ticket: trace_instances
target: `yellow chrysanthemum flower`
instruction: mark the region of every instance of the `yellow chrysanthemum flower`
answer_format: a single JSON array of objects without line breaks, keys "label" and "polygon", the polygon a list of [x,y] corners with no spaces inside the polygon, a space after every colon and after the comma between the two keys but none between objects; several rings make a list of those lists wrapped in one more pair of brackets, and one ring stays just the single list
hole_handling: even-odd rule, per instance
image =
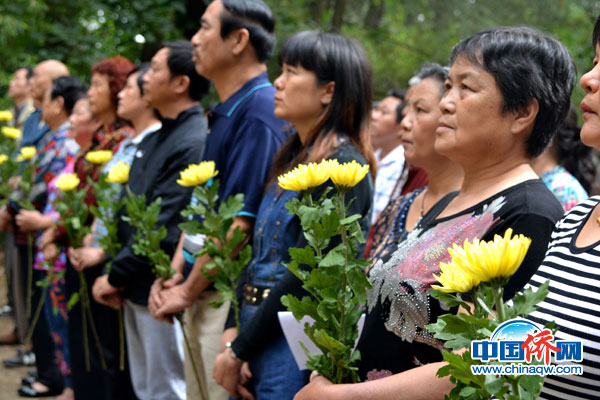
[{"label": "yellow chrysanthemum flower", "polygon": [[495,234],[494,241],[474,243],[472,252],[475,254],[478,262],[471,262],[465,263],[465,268],[474,276],[483,282],[510,277],[518,270],[528,250],[531,240],[523,235],[517,235],[511,239],[513,230],[510,228],[506,230],[504,237]]},{"label": "yellow chrysanthemum flower", "polygon": [[5,162],[9,160],[9,157],[8,156],[4,154],[0,154],[0,165],[1,165]]},{"label": "yellow chrysanthemum flower", "polygon": [[128,182],[130,168],[130,164],[120,161],[109,170],[106,181],[110,183],[124,184]]},{"label": "yellow chrysanthemum flower", "polygon": [[0,121],[10,121],[13,119],[13,115],[11,111],[7,110],[0,110]]},{"label": "yellow chrysanthemum flower", "polygon": [[214,161],[204,161],[199,164],[192,164],[188,166],[185,170],[180,172],[180,179],[176,180],[179,185],[188,187],[201,185],[205,183],[210,179],[217,175],[219,171],[215,171],[215,165]]},{"label": "yellow chrysanthemum flower", "polygon": [[321,185],[329,179],[329,170],[326,160],[318,164],[316,163],[309,163],[308,165],[300,164],[290,171],[278,177],[278,183],[280,187],[286,190],[299,191],[304,191],[312,189]]},{"label": "yellow chrysanthemum flower", "polygon": [[458,265],[455,264],[454,261],[448,264],[441,262],[440,267],[441,272],[440,276],[433,275],[442,286],[436,285],[432,285],[433,288],[446,292],[451,293],[459,292],[464,293],[471,291],[471,290],[480,283],[475,278]]},{"label": "yellow chrysanthemum flower", "polygon": [[22,133],[20,129],[5,126],[1,128],[1,130],[2,134],[7,137],[14,140],[20,139],[22,137]]},{"label": "yellow chrysanthemum flower", "polygon": [[329,168],[329,174],[334,184],[341,190],[347,190],[353,187],[361,181],[365,177],[369,170],[369,165],[362,165],[354,160],[353,161],[341,164],[336,160],[329,160],[328,164]]},{"label": "yellow chrysanthemum flower", "polygon": [[73,190],[78,187],[80,183],[79,179],[75,173],[70,173],[66,174],[62,174],[57,178],[56,182],[56,186],[61,190],[65,192]]},{"label": "yellow chrysanthemum flower", "polygon": [[35,156],[36,152],[36,148],[33,146],[27,146],[29,147],[25,147],[21,148],[19,155],[16,157],[16,161],[19,162],[32,159]]},{"label": "yellow chrysanthemum flower", "polygon": [[461,292],[472,281],[474,286],[482,282],[488,282],[494,280],[507,278],[513,275],[519,268],[532,241],[521,234],[511,238],[513,230],[508,228],[503,237],[495,235],[493,240],[488,242],[476,240],[470,243],[467,239],[462,247],[455,245],[448,250],[452,258],[452,262],[448,264],[440,263],[442,273],[440,277],[433,275],[444,287],[434,286],[432,287],[448,292]]},{"label": "yellow chrysanthemum flower", "polygon": [[108,150],[100,150],[96,151],[92,151],[87,153],[85,157],[86,160],[94,164],[103,164],[111,160],[113,156],[113,155],[112,151]]}]

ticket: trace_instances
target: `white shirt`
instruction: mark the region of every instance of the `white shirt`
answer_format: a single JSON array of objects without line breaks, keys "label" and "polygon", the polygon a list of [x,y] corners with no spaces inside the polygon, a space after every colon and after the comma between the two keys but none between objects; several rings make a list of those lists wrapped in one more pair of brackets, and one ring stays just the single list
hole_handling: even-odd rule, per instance
[{"label": "white shirt", "polygon": [[[404,149],[402,145],[398,145],[380,161],[381,148],[375,151],[375,155],[378,161],[378,167],[375,184],[372,220],[372,224],[375,223],[380,212],[387,206],[392,192],[396,186],[400,178],[406,180],[407,176],[402,176],[402,172],[404,168],[405,161],[404,154]],[[399,183],[403,186],[403,181]]]}]

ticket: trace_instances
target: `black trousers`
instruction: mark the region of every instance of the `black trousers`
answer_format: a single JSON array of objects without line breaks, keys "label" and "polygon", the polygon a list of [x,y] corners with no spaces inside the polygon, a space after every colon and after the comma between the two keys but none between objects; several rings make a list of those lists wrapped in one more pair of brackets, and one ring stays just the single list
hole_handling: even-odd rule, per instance
[{"label": "black trousers", "polygon": [[[37,381],[51,388],[60,389],[64,387],[64,380],[57,364],[54,341],[45,317],[42,312],[37,322],[32,335],[31,341],[36,360],[36,366],[38,374]],[[33,271],[31,308],[32,307],[29,323],[31,324],[36,307],[42,295],[42,288],[34,284],[39,280],[43,279],[47,276],[45,271]],[[28,259],[27,253],[28,249],[27,245],[17,244],[18,260],[18,264],[21,269],[23,278],[21,281],[23,293],[27,293]],[[35,245],[33,251],[32,258],[35,253]]]},{"label": "black trousers", "polygon": [[[104,358],[108,368],[104,371],[101,365],[99,352],[88,322],[88,344],[91,369],[89,373],[86,369],[84,350],[83,320],[80,301],[69,311],[69,340],[73,386],[75,399],[96,400],[126,400],[137,399],[133,390],[130,378],[126,353],[125,357],[125,366],[123,371],[119,371],[119,335],[118,312],[94,301],[91,291],[95,279],[103,273],[104,265],[85,269],[84,272],[94,323],[99,335]],[[68,297],[79,291],[80,285],[79,274],[69,263],[66,274],[66,286]]]}]

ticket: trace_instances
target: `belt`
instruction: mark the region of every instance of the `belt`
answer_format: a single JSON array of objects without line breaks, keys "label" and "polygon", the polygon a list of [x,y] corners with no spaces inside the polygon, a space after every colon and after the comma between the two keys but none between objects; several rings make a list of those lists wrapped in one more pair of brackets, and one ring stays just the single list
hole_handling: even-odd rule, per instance
[{"label": "belt", "polygon": [[245,284],[243,288],[243,299],[247,304],[254,305],[260,305],[268,296],[271,290],[271,287],[261,286],[257,286],[249,284]]}]

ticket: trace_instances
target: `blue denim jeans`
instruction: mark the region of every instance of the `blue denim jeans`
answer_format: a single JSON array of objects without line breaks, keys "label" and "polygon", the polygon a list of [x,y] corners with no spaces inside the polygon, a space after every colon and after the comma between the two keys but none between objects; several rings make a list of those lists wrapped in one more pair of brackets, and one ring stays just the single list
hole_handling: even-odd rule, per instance
[{"label": "blue denim jeans", "polygon": [[[254,395],[257,400],[292,400],[295,394],[307,384],[310,376],[310,370],[299,370],[286,340],[282,333],[278,338],[271,343],[261,354],[249,363],[253,377],[247,386]],[[242,326],[252,317],[259,307],[243,303],[240,318]]]}]

